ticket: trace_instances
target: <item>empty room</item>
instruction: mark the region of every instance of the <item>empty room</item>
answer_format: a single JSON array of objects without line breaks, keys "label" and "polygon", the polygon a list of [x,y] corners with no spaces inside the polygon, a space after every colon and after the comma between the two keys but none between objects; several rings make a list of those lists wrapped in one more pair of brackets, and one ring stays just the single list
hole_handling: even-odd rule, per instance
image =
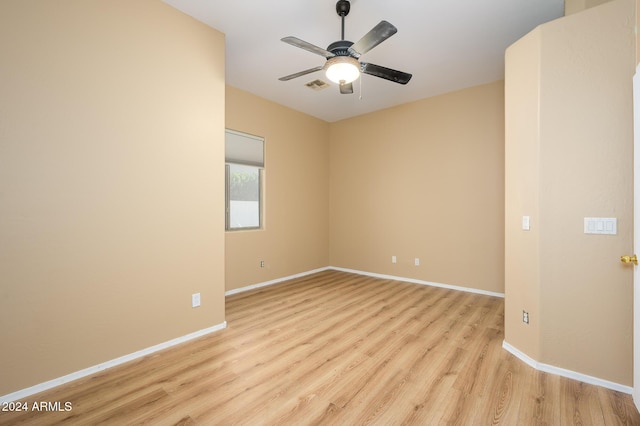
[{"label": "empty room", "polygon": [[640,238],[639,192],[640,146],[636,148],[640,84],[633,83],[638,62],[636,0],[340,1],[229,2],[201,0],[1,0],[0,9],[0,424],[394,425],[640,424],[640,331],[636,250]]}]

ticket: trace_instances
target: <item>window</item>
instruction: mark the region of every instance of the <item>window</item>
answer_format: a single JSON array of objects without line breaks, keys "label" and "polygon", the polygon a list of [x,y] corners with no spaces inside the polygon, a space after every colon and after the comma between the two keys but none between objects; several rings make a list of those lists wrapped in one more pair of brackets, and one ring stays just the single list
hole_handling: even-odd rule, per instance
[{"label": "window", "polygon": [[259,168],[253,166],[249,166],[233,164],[227,164],[227,198],[228,202],[227,211],[227,229],[235,229],[260,228],[261,224],[260,217],[260,203],[261,199],[260,194],[261,181],[260,177],[261,173]]},{"label": "window", "polygon": [[262,227],[262,187],[264,163],[264,138],[242,133],[227,129],[225,137],[226,189],[226,230],[258,229]]}]

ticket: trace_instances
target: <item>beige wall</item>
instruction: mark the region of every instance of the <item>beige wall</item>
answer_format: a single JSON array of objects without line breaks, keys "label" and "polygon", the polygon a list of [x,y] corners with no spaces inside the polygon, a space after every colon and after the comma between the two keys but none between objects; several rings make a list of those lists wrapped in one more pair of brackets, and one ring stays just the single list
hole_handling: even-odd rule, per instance
[{"label": "beige wall", "polygon": [[[521,142],[537,146],[538,171],[519,167],[520,176],[512,179],[536,180],[539,196],[538,217],[532,216],[533,228],[538,224],[539,230],[527,237],[540,239],[537,256],[527,256],[526,238],[518,227],[525,209],[519,206],[534,195],[519,193],[519,188],[507,186],[506,203],[507,272],[506,277],[506,340],[540,362],[631,386],[632,375],[632,269],[620,264],[619,256],[632,251],[632,163],[633,159],[632,110],[632,77],[634,70],[634,39],[635,6],[633,0],[617,0],[540,26],[519,43],[509,48],[507,70],[507,110],[525,111],[539,108],[538,141],[529,140],[535,123],[527,122],[519,125],[513,117],[507,117],[507,171],[518,168],[516,153],[526,148]],[[522,294],[537,296],[540,303],[531,314],[532,334],[539,327],[539,348],[523,343],[522,307],[515,306]],[[583,233],[583,217],[618,217],[618,235],[587,235]],[[536,270],[538,275],[522,280],[508,270],[519,267]],[[530,85],[531,73],[539,75],[539,96],[523,86]],[[533,288],[537,278],[540,287]]]},{"label": "beige wall", "polygon": [[[226,124],[227,128],[265,137],[264,229],[252,231],[234,231],[226,233],[226,289],[231,290],[328,266],[329,240],[329,124],[325,122],[232,87],[228,86],[226,94]],[[265,268],[260,267],[260,260],[265,260]]]},{"label": "beige wall", "polygon": [[[504,103],[503,82],[499,81],[333,123],[331,127],[330,169],[331,211],[330,263],[334,266],[497,292],[504,292]],[[391,257],[395,255],[399,263],[391,264]],[[415,257],[420,259],[420,266],[414,266]]]},{"label": "beige wall", "polygon": [[[135,0],[41,2],[3,0],[0,4],[0,94],[0,343],[0,396],[224,322],[224,315],[224,135],[224,36],[157,0]],[[193,292],[202,292],[202,307],[192,310],[190,303]]]},{"label": "beige wall", "polygon": [[[505,333],[508,342],[535,359],[539,359],[540,335],[539,307],[540,301],[539,243],[540,227],[539,219],[540,113],[539,93],[540,89],[540,31],[533,31],[507,49],[505,57],[505,258],[505,317],[511,320],[505,322]],[[522,216],[530,216],[530,231],[522,231]],[[528,325],[522,322],[523,311],[528,312],[532,319]]]},{"label": "beige wall", "polygon": [[565,0],[565,6],[564,10],[565,12],[565,16],[580,12],[585,10],[605,3],[612,0]]}]

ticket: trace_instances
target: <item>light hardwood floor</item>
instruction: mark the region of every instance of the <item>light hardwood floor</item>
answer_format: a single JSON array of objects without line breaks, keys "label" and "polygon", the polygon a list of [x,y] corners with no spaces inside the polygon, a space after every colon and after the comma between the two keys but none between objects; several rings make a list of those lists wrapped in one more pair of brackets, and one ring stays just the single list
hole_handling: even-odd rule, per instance
[{"label": "light hardwood floor", "polygon": [[533,370],[502,349],[504,300],[498,298],[332,271],[327,271],[227,298],[227,329],[29,398],[25,401],[70,401],[74,407],[70,412],[10,414],[0,412],[0,424],[165,424],[328,425],[393,424],[420,425],[458,424],[463,425],[640,425],[640,417],[628,395]]}]

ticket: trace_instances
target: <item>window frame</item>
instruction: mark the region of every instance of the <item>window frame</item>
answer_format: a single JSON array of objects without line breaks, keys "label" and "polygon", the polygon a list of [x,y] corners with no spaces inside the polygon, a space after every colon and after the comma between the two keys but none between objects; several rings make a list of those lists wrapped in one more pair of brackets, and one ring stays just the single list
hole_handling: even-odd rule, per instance
[{"label": "window frame", "polygon": [[[263,228],[263,204],[264,200],[263,193],[263,168],[255,166],[250,166],[242,164],[232,163],[225,163],[225,231],[259,230]],[[258,180],[258,226],[231,227],[231,218],[230,173],[230,166],[234,165],[254,168],[257,170]]]},{"label": "window frame", "polygon": [[[230,232],[260,230],[264,229],[264,174],[265,164],[264,160],[265,146],[265,139],[266,138],[230,129],[225,129],[225,226],[225,230]],[[232,227],[231,222],[231,174],[230,169],[232,165],[254,168],[258,173],[258,226]],[[235,139],[238,137],[260,142],[262,151],[261,157],[257,160],[249,154],[250,158],[235,157],[231,160],[228,154],[229,134]]]}]

